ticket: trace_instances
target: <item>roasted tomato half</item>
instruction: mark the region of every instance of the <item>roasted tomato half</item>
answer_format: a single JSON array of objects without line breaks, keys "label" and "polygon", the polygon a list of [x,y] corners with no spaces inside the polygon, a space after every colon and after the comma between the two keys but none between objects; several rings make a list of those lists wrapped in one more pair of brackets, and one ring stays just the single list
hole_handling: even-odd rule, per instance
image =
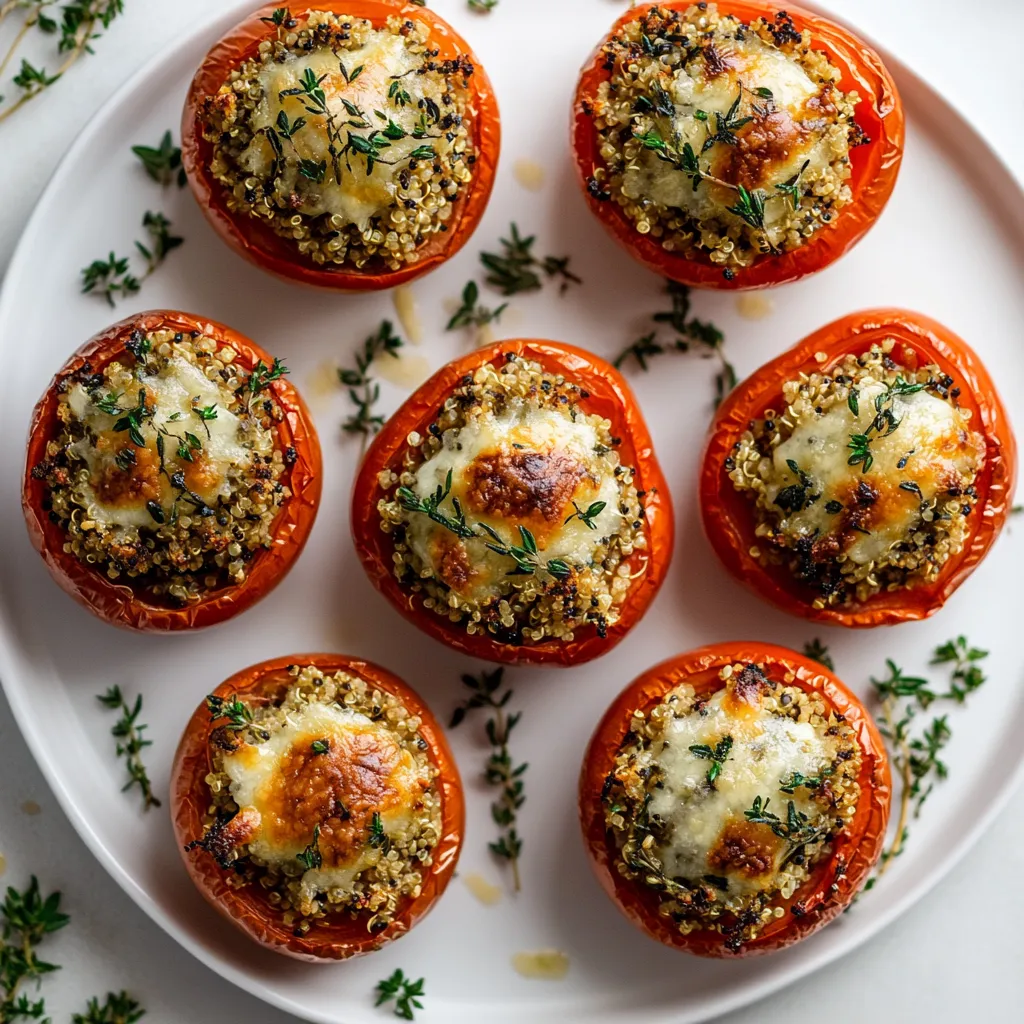
[{"label": "roasted tomato half", "polygon": [[585,757],[580,784],[580,813],[585,845],[602,886],[631,921],[657,941],[706,957],[731,957],[771,952],[803,939],[834,918],[851,902],[881,854],[889,814],[891,785],[887,755],[876,726],[859,700],[823,666],[784,648],[756,641],[711,645],[668,660],[645,672],[620,694],[599,723]]},{"label": "roasted tomato half", "polygon": [[1001,529],[1011,508],[1016,468],[1015,441],[994,384],[975,353],[945,326],[919,314],[897,309],[875,309],[852,314],[823,327],[743,381],[720,407],[711,427],[700,483],[701,512],[709,541],[731,573],[784,610],[815,620],[858,628],[925,618],[937,611],[982,560]]},{"label": "roasted tomato half", "polygon": [[57,374],[33,411],[21,500],[31,540],[62,589],[107,622],[142,631],[193,629],[216,624],[249,608],[282,580],[302,550],[316,517],[321,487],[321,457],[318,439],[306,406],[284,375],[287,369],[244,336],[221,324],[178,311],[160,310],[135,315],[112,326],[84,344]]},{"label": "roasted tomato half", "polygon": [[785,11],[760,0],[726,0],[718,4],[671,1],[636,6],[622,15],[582,71],[574,103],[573,144],[577,169],[588,205],[617,241],[645,266],[670,279],[699,288],[752,289],[794,281],[828,266],[858,242],[878,218],[893,189],[902,157],[905,119],[895,85],[876,53],[853,33],[823,17],[786,4]]},{"label": "roasted tomato half", "polygon": [[622,376],[601,358],[580,349],[551,341],[509,340],[489,345],[447,365],[428,381],[390,419],[368,450],[355,484],[351,519],[356,547],[371,581],[405,617],[436,639],[470,655],[492,661],[575,665],[609,651],[641,619],[662,581],[672,553],[673,525],[670,497],[639,408]]},{"label": "roasted tomato half", "polygon": [[377,665],[341,655],[313,654],[273,659],[239,672],[216,689],[192,715],[179,745],[172,773],[172,821],[189,875],[209,902],[255,941],[285,955],[313,962],[345,959],[374,951],[411,929],[437,902],[455,870],[464,832],[464,803],[458,770],[440,726],[421,698],[399,678]]},{"label": "roasted tomato half", "polygon": [[182,118],[183,161],[195,198],[218,234],[247,260],[281,277],[311,285],[347,291],[373,291],[403,284],[433,269],[455,254],[475,231],[492,191],[500,144],[499,110],[487,75],[464,40],[435,12],[409,0],[325,0],[296,8],[262,7],[229,33],[207,55],[191,84]]}]

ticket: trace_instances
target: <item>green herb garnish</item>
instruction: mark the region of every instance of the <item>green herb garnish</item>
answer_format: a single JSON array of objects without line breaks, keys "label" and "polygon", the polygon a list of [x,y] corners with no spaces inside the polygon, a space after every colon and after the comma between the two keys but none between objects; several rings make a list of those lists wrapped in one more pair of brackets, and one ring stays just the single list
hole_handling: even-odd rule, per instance
[{"label": "green herb garnish", "polygon": [[96,996],[88,1001],[85,1013],[72,1015],[72,1024],[136,1024],[147,1012],[123,990],[117,994],[108,992],[105,1001],[101,1004]]},{"label": "green herb garnish", "polygon": [[107,708],[121,713],[121,717],[110,731],[116,740],[116,755],[124,758],[129,777],[121,791],[126,791],[133,786],[138,786],[143,796],[143,810],[161,806],[161,801],[153,794],[149,777],[141,756],[143,750],[153,742],[143,737],[146,725],[138,721],[143,705],[143,698],[140,693],[131,706],[125,699],[119,686],[113,684],[106,693],[98,696],[98,700]]},{"label": "green herb garnish", "polygon": [[441,510],[441,506],[451,492],[453,473],[449,468],[444,485],[438,485],[435,491],[425,499],[421,499],[409,488],[404,486],[397,488],[396,497],[404,510],[423,514],[435,522],[462,538],[468,538],[476,535],[474,530],[467,524],[464,513],[458,498],[452,498],[453,517]]},{"label": "green herb garnish", "polygon": [[535,236],[522,237],[516,224],[511,223],[508,238],[499,239],[503,250],[499,253],[482,252],[480,258],[487,271],[486,282],[496,288],[505,296],[510,296],[523,292],[540,290],[543,284],[538,269],[548,277],[561,277],[561,290],[564,294],[570,283],[582,284],[581,279],[567,269],[570,257],[555,257],[549,256],[539,259],[532,252]]},{"label": "green herb garnish", "polygon": [[414,982],[406,978],[401,969],[397,969],[390,977],[379,982],[376,989],[378,996],[375,1006],[380,1006],[395,999],[394,1015],[405,1020],[414,1020],[414,1010],[424,1008],[420,999],[424,994],[424,977]]},{"label": "green herb garnish", "polygon": [[165,187],[177,182],[179,187],[184,187],[187,183],[186,173],[182,165],[182,152],[180,148],[173,145],[172,133],[168,129],[157,147],[138,145],[132,147],[133,154],[138,157],[150,178]]},{"label": "green herb garnish", "polygon": [[719,740],[714,747],[703,744],[690,745],[688,749],[695,757],[713,762],[706,775],[707,782],[713,789],[715,781],[719,776],[733,746],[733,739],[731,735],[726,735]]},{"label": "green herb garnish", "polygon": [[356,369],[342,368],[338,370],[339,381],[349,388],[349,396],[357,410],[344,421],[342,430],[351,434],[362,434],[364,438],[377,432],[384,425],[385,417],[373,413],[373,408],[379,397],[380,387],[369,375],[370,366],[378,356],[385,354],[398,359],[398,351],[405,343],[394,333],[391,321],[384,319],[375,334],[365,340],[361,351],[356,352]]},{"label": "green herb garnish", "polygon": [[504,303],[494,310],[478,304],[479,294],[479,288],[475,281],[470,280],[465,286],[462,293],[462,304],[450,319],[446,327],[447,330],[471,326],[481,326],[498,320],[508,304]]},{"label": "green herb garnish", "polygon": [[577,518],[586,525],[588,529],[596,531],[597,527],[594,521],[606,507],[607,502],[601,501],[592,502],[586,509],[581,509],[577,502],[572,502],[575,512],[566,518],[564,522],[566,525],[573,519]]},{"label": "green herb garnish", "polygon": [[512,558],[516,566],[508,572],[508,576],[532,576],[538,571],[545,571],[557,579],[564,579],[570,576],[572,569],[563,559],[553,559],[545,563],[541,561],[535,539],[531,531],[522,525],[517,526],[521,543],[518,545],[506,543],[496,531],[485,523],[479,523],[480,528],[490,536],[493,542],[485,545],[491,550],[503,556]]},{"label": "green herb garnish", "polygon": [[366,843],[372,848],[379,849],[386,854],[390,846],[390,840],[385,831],[380,813],[375,811],[372,815],[369,830],[369,837]]},{"label": "green herb garnish", "polygon": [[298,862],[307,870],[312,870],[319,869],[322,865],[322,855],[319,847],[320,827],[318,823],[314,828],[311,843],[305,847],[303,851],[296,855]]},{"label": "green herb garnish", "polygon": [[835,671],[835,665],[829,651],[828,647],[823,644],[819,638],[816,637],[805,643],[803,651],[804,656],[816,661],[823,665],[831,671]]}]

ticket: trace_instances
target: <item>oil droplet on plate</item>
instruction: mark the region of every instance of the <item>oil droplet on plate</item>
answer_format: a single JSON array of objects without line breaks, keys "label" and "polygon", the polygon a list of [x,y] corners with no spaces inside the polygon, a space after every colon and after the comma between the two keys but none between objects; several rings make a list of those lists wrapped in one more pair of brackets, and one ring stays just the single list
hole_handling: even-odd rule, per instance
[{"label": "oil droplet on plate", "polygon": [[423,339],[423,329],[413,291],[410,286],[404,285],[394,289],[392,297],[395,310],[408,341],[415,345],[421,344]]},{"label": "oil droplet on plate", "polygon": [[566,977],[569,969],[569,958],[567,954],[556,950],[541,950],[532,952],[520,952],[513,955],[512,964],[515,970],[524,977],[547,980],[560,980]]},{"label": "oil droplet on plate", "polygon": [[20,808],[24,814],[32,816],[40,814],[42,810],[41,806],[34,800],[25,800],[20,806]]},{"label": "oil droplet on plate", "polygon": [[748,320],[761,320],[771,315],[774,310],[774,304],[771,298],[762,293],[745,293],[736,298],[736,308],[741,317]]},{"label": "oil droplet on plate", "polygon": [[425,356],[418,354],[400,354],[396,357],[386,353],[376,356],[370,370],[371,375],[375,375],[395,385],[412,391],[431,375],[431,367]]},{"label": "oil droplet on plate", "polygon": [[494,885],[481,875],[473,873],[468,875],[463,879],[464,883],[474,897],[483,904],[489,906],[496,905],[501,899],[502,891],[498,886]]},{"label": "oil droplet on plate", "polygon": [[308,374],[307,385],[304,396],[312,408],[321,407],[338,392],[341,386],[339,381],[337,364],[327,361],[320,364]]},{"label": "oil droplet on plate", "polygon": [[533,160],[523,158],[516,161],[513,166],[514,177],[520,185],[531,191],[540,191],[544,184],[546,173],[544,166]]},{"label": "oil droplet on plate", "polygon": [[0,877],[6,872],[7,865],[6,857],[2,854],[0,854]]}]

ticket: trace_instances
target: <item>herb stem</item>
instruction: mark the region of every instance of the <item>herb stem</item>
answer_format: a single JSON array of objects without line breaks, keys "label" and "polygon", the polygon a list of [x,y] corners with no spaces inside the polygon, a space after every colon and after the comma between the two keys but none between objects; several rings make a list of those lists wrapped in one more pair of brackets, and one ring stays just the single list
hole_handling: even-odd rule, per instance
[{"label": "herb stem", "polygon": [[[12,43],[4,57],[0,62],[0,75],[4,72],[13,58],[22,41],[28,33],[38,23],[38,14],[37,14],[26,19],[21,28],[13,40]],[[5,12],[0,12],[0,20],[2,20]]]},{"label": "herb stem", "polygon": [[900,735],[897,744],[901,786],[900,809],[894,840],[883,858],[874,877],[881,878],[901,852],[907,832],[913,782],[910,751],[905,733],[897,733],[895,720],[896,706],[893,697],[886,697],[882,704],[882,719],[888,733],[893,736]]}]

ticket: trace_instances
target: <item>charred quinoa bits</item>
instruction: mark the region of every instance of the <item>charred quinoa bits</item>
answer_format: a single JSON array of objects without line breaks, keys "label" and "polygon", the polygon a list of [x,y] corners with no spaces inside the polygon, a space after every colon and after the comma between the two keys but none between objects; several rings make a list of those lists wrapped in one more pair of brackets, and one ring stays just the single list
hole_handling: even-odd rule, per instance
[{"label": "charred quinoa bits", "polygon": [[642,5],[622,16],[583,72],[577,93],[574,138],[577,166],[592,210],[627,248],[651,268],[685,284],[713,287],[758,287],[796,279],[831,262],[860,238],[880,212],[894,184],[902,147],[902,117],[893,84],[876,54],[841,27],[807,12],[788,13],[756,0],[690,4],[670,2]]},{"label": "charred quinoa bits", "polygon": [[172,796],[175,828],[190,873],[209,900],[251,936],[281,952],[309,959],[343,959],[377,948],[409,928],[439,896],[453,870],[461,841],[463,810],[458,775],[436,721],[412,690],[381,667],[336,655],[307,655],[267,662],[236,674],[206,699],[188,725],[175,762]]},{"label": "charred quinoa bits", "polygon": [[857,358],[849,354],[828,374],[811,373],[785,383],[781,406],[754,422],[735,447],[729,475],[735,487],[754,501],[761,560],[781,562],[817,592],[816,607],[862,601],[879,592],[933,581],[950,557],[961,551],[978,498],[973,482],[985,453],[984,438],[971,428],[971,412],[957,407],[958,388],[937,366],[903,367],[894,339],[887,339]]},{"label": "charred quinoa bits", "polygon": [[582,824],[600,880],[632,920],[661,941],[706,956],[730,956],[774,950],[804,937],[841,911],[863,883],[882,848],[890,801],[889,769],[882,741],[860,703],[821,666],[782,648],[751,642],[705,647],[657,665],[625,689],[598,726],[584,762],[580,795]]},{"label": "charred quinoa bits", "polygon": [[899,309],[872,309],[850,314],[822,327],[750,375],[721,404],[710,427],[700,475],[700,509],[707,537],[730,572],[763,597],[801,617],[857,628],[925,618],[937,611],[985,556],[1010,513],[1016,470],[1016,445],[1007,416],[992,381],[976,354],[948,328],[918,313]]},{"label": "charred quinoa bits", "polygon": [[[117,326],[85,349],[57,379],[37,411],[24,506],[36,540],[67,588],[100,614],[142,629],[202,625],[245,607],[281,577],[300,548],[317,508],[319,452],[299,399],[283,380],[287,367],[255,351],[246,340],[217,325],[173,313],[146,314]],[[145,609],[167,612],[159,627]],[[64,571],[73,562],[76,582]],[[214,613],[213,603],[231,599]]]},{"label": "charred quinoa bits", "polygon": [[249,258],[275,272],[312,283],[345,289],[384,288],[430,268],[463,244],[482,212],[492,185],[498,142],[497,112],[488,82],[467,47],[432,11],[396,0],[353,0],[349,5],[332,1],[307,9],[267,8],[223,39],[200,68],[188,99],[183,132],[185,165],[199,202],[220,232]]},{"label": "charred quinoa bits", "polygon": [[356,546],[375,585],[420,628],[468,654],[500,661],[547,661],[571,665],[609,650],[639,619],[660,583],[672,549],[667,493],[643,421],[619,373],[592,354],[555,342],[515,340],[490,345],[445,367],[411,397],[373,442],[358,476],[353,501]]}]

